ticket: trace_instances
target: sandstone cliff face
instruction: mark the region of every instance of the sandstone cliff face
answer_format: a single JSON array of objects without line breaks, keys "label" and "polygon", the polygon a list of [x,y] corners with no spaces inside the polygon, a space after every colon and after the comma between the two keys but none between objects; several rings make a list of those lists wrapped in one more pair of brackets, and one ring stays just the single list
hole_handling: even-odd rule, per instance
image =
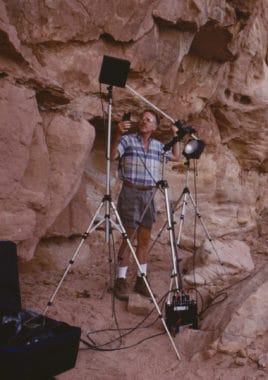
[{"label": "sandstone cliff face", "polygon": [[[107,104],[108,94],[107,87],[98,81],[103,55],[128,59],[131,63],[127,84],[172,118],[192,126],[207,146],[197,162],[190,161],[188,177],[183,154],[177,164],[168,163],[166,171],[171,202],[176,206],[174,214],[176,235],[181,218],[181,196],[186,185],[198,203],[198,207],[210,236],[215,239],[220,255],[214,255],[202,225],[198,225],[194,239],[195,210],[189,201],[179,244],[189,251],[197,244],[196,268],[189,257],[184,265],[184,279],[189,286],[197,285],[205,300],[211,307],[201,320],[201,331],[214,331],[208,355],[213,356],[217,350],[233,354],[245,349],[258,338],[267,335],[267,306],[263,301],[267,295],[267,269],[259,261],[255,273],[251,253],[267,254],[268,224],[268,135],[267,131],[268,109],[268,11],[267,0],[154,0],[73,1],[69,0],[0,0],[0,240],[12,240],[17,243],[19,256],[27,261],[39,255],[57,270],[65,268],[66,254],[86,229],[106,191]],[[113,87],[113,126],[129,110],[135,123],[141,109],[148,106],[127,88]],[[94,277],[96,269],[104,261],[99,232],[84,250],[84,277]],[[156,252],[151,262],[155,269],[151,280],[162,284],[167,263],[163,255]],[[156,230],[162,227],[166,219],[165,203],[162,194],[157,193],[158,216]],[[157,137],[166,143],[170,138],[170,121],[163,117]],[[111,183],[112,197],[116,200],[120,185],[116,171],[116,164],[111,164]],[[231,292],[219,305],[213,301],[232,285]],[[87,254],[89,248],[98,254],[89,260]],[[168,236],[160,236],[168,247]],[[197,335],[193,332],[193,342],[198,342]],[[128,358],[120,364],[133,361]],[[99,261],[94,268],[94,259]]]},{"label": "sandstone cliff face", "polygon": [[[183,2],[171,0],[159,1],[86,1],[82,2],[62,1],[6,1],[0,0],[0,55],[1,169],[0,198],[1,219],[0,238],[17,241],[20,256],[30,260],[41,238],[52,236],[71,236],[83,231],[105,189],[105,164],[106,132],[103,123],[98,79],[104,54],[127,59],[131,62],[128,84],[175,120],[180,119],[194,127],[198,135],[207,145],[198,163],[198,177],[197,184],[199,207],[213,236],[248,240],[267,239],[268,228],[267,155],[268,83],[267,32],[268,8],[265,0],[251,1],[191,0]],[[113,88],[113,122],[119,120],[124,112],[131,110],[134,121],[144,103],[125,88]],[[178,165],[168,166],[167,172],[172,200],[177,200],[185,184],[185,166],[183,157]],[[111,186],[116,199],[119,186],[116,176],[116,168],[112,166]],[[168,140],[168,122],[163,118],[160,139]],[[106,112],[107,89],[102,85],[104,107]],[[186,224],[185,245],[190,239],[191,233]],[[193,174],[191,170],[189,188],[194,191]],[[159,199],[159,214],[164,210]],[[193,218],[193,211],[189,210],[189,219]]]}]

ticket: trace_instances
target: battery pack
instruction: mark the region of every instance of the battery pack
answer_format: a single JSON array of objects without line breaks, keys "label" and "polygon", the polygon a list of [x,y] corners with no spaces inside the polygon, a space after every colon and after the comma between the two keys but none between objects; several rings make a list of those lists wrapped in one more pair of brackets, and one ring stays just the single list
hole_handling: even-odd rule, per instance
[{"label": "battery pack", "polygon": [[171,334],[174,336],[178,333],[186,328],[198,329],[198,324],[197,305],[196,301],[190,300],[188,295],[185,295],[181,297],[176,297],[174,296],[171,303],[166,303],[165,308],[166,324]]}]

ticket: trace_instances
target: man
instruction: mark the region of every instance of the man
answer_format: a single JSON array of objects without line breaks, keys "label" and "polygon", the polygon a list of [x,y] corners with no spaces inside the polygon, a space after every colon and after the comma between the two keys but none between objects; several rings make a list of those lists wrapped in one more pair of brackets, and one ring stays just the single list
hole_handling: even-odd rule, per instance
[{"label": "man", "polygon": [[[142,273],[138,272],[136,282],[134,287],[134,291],[149,298],[150,294],[141,275],[147,275],[148,250],[150,241],[152,227],[155,220],[155,212],[154,201],[152,197],[153,188],[159,180],[159,172],[161,160],[163,156],[163,149],[164,145],[159,141],[151,137],[152,133],[156,130],[159,124],[159,116],[152,110],[145,110],[142,114],[138,124],[138,133],[126,134],[131,126],[131,121],[119,121],[117,128],[117,132],[111,150],[111,159],[119,159],[119,175],[122,182],[122,188],[119,195],[118,202],[118,212],[129,239],[136,231],[137,245],[136,254],[141,267]],[[129,249],[127,246],[127,241],[124,239],[119,249],[117,275],[114,288],[114,294],[119,300],[127,301],[129,297],[129,290],[126,278],[129,262]],[[172,147],[172,151],[166,154],[167,159],[174,161],[178,161],[179,157],[179,144],[177,143]],[[177,129],[174,125],[172,130],[175,137]],[[146,208],[147,206],[147,210],[142,220],[140,220]]]}]

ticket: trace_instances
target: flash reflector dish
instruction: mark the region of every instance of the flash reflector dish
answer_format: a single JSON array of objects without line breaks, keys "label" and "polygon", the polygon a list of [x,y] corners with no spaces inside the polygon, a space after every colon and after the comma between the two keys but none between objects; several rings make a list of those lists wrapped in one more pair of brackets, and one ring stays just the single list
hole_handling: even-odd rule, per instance
[{"label": "flash reflector dish", "polygon": [[198,159],[203,151],[205,146],[204,142],[201,140],[197,140],[193,139],[189,141],[188,142],[185,146],[183,151],[183,155],[187,158],[193,158]]}]

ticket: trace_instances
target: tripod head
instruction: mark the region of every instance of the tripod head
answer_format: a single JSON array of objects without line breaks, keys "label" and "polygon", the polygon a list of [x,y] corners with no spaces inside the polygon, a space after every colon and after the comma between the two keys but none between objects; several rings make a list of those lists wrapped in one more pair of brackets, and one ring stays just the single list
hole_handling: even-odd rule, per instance
[{"label": "tripod head", "polygon": [[204,142],[203,141],[198,139],[194,134],[195,133],[195,129],[190,126],[186,126],[179,120],[174,123],[174,124],[178,129],[176,134],[171,141],[164,145],[164,149],[163,147],[164,152],[165,152],[171,149],[173,145],[174,145],[179,141],[180,141],[187,135],[193,136],[192,137],[192,138],[186,145],[183,151],[183,154],[187,159],[194,158],[198,159],[203,151],[205,146]]},{"label": "tripod head", "polygon": [[192,135],[196,138],[193,134],[197,131],[190,126],[186,126],[179,120],[177,120],[174,124],[178,129],[177,133],[178,139],[178,141],[181,141],[187,134]]}]

